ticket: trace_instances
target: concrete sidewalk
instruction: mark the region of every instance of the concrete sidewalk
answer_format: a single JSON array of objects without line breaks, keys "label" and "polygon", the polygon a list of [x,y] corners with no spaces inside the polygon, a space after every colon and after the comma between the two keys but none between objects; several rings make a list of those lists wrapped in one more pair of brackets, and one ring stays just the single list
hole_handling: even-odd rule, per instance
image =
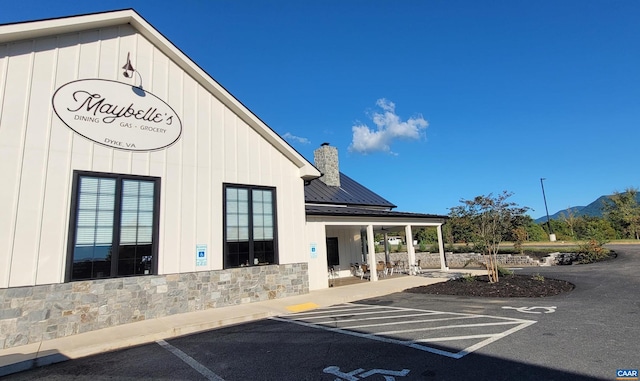
[{"label": "concrete sidewalk", "polygon": [[[148,343],[163,339],[167,339],[226,326],[323,307],[385,295],[401,291],[405,289],[440,282],[460,273],[454,271],[445,273],[436,271],[424,273],[420,276],[404,276],[396,278],[313,291],[308,294],[278,299],[199,311],[132,323],[17,347],[0,350],[0,377],[6,375],[49,364]],[[473,273],[479,270],[465,270],[464,273]]]}]

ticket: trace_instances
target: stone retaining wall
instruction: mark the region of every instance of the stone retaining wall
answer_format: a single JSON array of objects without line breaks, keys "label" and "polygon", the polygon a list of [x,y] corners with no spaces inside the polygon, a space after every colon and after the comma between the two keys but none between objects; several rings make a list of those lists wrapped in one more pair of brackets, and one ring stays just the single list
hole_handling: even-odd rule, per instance
[{"label": "stone retaining wall", "polygon": [[[499,254],[497,257],[498,265],[503,266],[538,266],[541,264],[538,261],[528,256],[524,255]],[[445,254],[447,265],[451,268],[462,268],[468,261],[473,260],[484,263],[484,259],[482,255],[478,253],[457,253],[447,252]],[[440,258],[438,253],[420,252],[416,252],[416,261],[420,260],[421,268],[427,269],[430,268],[440,268]],[[390,253],[390,259],[393,263],[404,260],[405,264],[408,260],[408,254],[406,253]],[[385,253],[376,253],[376,261],[385,261]]]},{"label": "stone retaining wall", "polygon": [[0,289],[0,349],[18,346],[133,322],[187,312],[280,298],[309,293],[308,263],[295,264],[260,266],[212,271],[165,275],[116,278],[27,287]]}]

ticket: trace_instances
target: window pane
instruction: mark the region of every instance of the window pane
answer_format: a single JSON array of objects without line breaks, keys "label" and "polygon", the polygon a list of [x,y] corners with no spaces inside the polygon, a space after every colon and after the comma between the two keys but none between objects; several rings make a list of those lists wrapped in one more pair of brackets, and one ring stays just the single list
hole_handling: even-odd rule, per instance
[{"label": "window pane", "polygon": [[122,199],[122,207],[121,205],[122,210],[138,210],[138,202],[139,198],[136,196],[123,196]]},{"label": "window pane", "polygon": [[[145,247],[151,247],[153,231],[153,206],[154,182],[131,180],[123,180],[121,212],[120,241],[118,267],[118,274],[123,276],[130,275],[144,274],[144,267],[141,261],[141,254],[138,252]],[[153,257],[149,257],[149,262],[152,258]]]},{"label": "window pane", "polygon": [[97,212],[96,221],[98,226],[113,226],[114,212],[113,210],[103,211],[101,210]]},{"label": "window pane", "polygon": [[115,196],[112,194],[102,194],[98,195],[97,205],[100,210],[114,210],[115,202]]},{"label": "window pane", "polygon": [[238,241],[239,237],[238,227],[234,227],[228,226],[226,230],[227,236],[227,241]]},{"label": "window pane", "polygon": [[226,191],[226,197],[227,201],[236,201],[238,198],[238,190],[234,188],[227,188]]},{"label": "window pane", "polygon": [[120,242],[121,245],[133,244],[137,243],[137,228],[135,227],[121,227],[121,231]]},{"label": "window pane", "polygon": [[80,193],[78,203],[79,207],[78,208],[82,210],[93,210],[97,209],[97,204],[98,195],[95,193]]},{"label": "window pane", "polygon": [[238,215],[238,226],[243,227],[248,227],[249,225],[249,221],[248,217],[250,217],[246,214],[242,214]]},{"label": "window pane", "polygon": [[140,211],[138,215],[138,224],[141,226],[146,226],[151,227],[153,224],[153,212],[144,212]]},{"label": "window pane", "polygon": [[152,197],[147,197],[141,196],[138,201],[138,206],[139,210],[144,211],[153,211],[154,207],[154,198]]},{"label": "window pane", "polygon": [[[83,177],[80,182],[80,193],[85,194],[90,193],[97,194],[99,190],[100,180],[102,179],[97,178]],[[104,186],[106,187],[109,185],[105,181]],[[108,193],[106,188],[105,190],[104,188],[103,193]]]},{"label": "window pane", "polygon": [[135,210],[131,211],[123,210],[121,213],[121,223],[122,227],[135,227],[138,223],[138,212]]},{"label": "window pane", "polygon": [[236,227],[239,225],[238,216],[237,214],[232,214],[227,216],[227,225],[232,227]]},{"label": "window pane", "polygon": [[123,180],[122,187],[122,192],[123,196],[137,196],[139,192],[139,181]]},{"label": "window pane", "polygon": [[151,244],[152,242],[152,227],[145,227],[141,226],[138,228],[138,232],[137,243],[140,244]]},{"label": "window pane", "polygon": [[111,244],[113,239],[113,230],[112,226],[108,226],[104,227],[100,227],[96,228],[96,232],[94,242],[97,244]]},{"label": "window pane", "polygon": [[91,226],[95,224],[96,222],[96,211],[94,210],[80,210],[78,212],[77,225],[80,226]]},{"label": "window pane", "polygon": [[104,195],[108,194],[111,195],[115,195],[116,187],[116,180],[114,179],[103,178],[99,178],[99,193]]},{"label": "window pane", "polygon": [[259,190],[253,190],[253,199],[254,203],[258,203],[262,202],[263,196],[263,191]]},{"label": "window pane", "polygon": [[254,231],[253,229],[254,235],[254,240],[261,240],[265,238],[264,235],[264,229],[261,227],[255,227],[254,225]]},{"label": "window pane", "polygon": [[73,253],[72,270],[71,279],[85,279],[100,278],[110,276],[113,234],[112,226],[115,206],[114,197],[116,186],[115,180],[95,177],[80,177],[78,187],[75,239]]},{"label": "window pane", "polygon": [[276,262],[275,250],[274,241],[270,240],[272,241],[265,241],[265,248],[264,250],[265,262],[273,263],[277,263]]},{"label": "window pane", "polygon": [[238,239],[241,241],[248,241],[249,239],[249,228],[247,227],[239,227],[238,232]]}]

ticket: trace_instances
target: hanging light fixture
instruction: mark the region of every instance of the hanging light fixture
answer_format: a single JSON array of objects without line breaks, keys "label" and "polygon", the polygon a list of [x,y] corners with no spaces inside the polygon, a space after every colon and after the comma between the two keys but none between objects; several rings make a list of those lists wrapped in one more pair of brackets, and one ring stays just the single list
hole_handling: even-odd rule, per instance
[{"label": "hanging light fixture", "polygon": [[133,66],[130,59],[130,52],[128,52],[126,62],[124,66],[122,66],[122,69],[124,69],[123,75],[127,78],[133,78],[134,73],[137,73],[140,81],[140,85],[136,87],[138,87],[139,89],[143,89],[142,83],[142,79],[141,75]]},{"label": "hanging light fixture", "polygon": [[123,74],[126,78],[130,78],[133,76],[133,72],[135,72],[135,70],[133,67],[131,63],[130,57],[130,53],[128,52],[127,56],[127,60],[125,64],[122,68],[126,71],[123,72]]}]

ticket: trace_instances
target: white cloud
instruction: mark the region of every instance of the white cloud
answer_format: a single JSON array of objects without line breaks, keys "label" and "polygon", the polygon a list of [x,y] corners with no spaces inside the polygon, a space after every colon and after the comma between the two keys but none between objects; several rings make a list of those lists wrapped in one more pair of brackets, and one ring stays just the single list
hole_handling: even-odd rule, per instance
[{"label": "white cloud", "polygon": [[283,135],[284,139],[291,141],[294,141],[303,144],[310,144],[310,143],[309,139],[302,137],[298,137],[288,132]]},{"label": "white cloud", "polygon": [[420,139],[423,133],[422,131],[428,127],[428,122],[420,115],[408,119],[404,122],[395,112],[395,103],[383,98],[376,101],[376,104],[383,112],[374,112],[371,118],[378,129],[371,129],[368,125],[362,123],[352,126],[353,138],[348,151],[366,154],[367,153],[379,151],[394,154],[391,150],[390,146],[393,141],[397,139],[403,139],[416,140]]}]

